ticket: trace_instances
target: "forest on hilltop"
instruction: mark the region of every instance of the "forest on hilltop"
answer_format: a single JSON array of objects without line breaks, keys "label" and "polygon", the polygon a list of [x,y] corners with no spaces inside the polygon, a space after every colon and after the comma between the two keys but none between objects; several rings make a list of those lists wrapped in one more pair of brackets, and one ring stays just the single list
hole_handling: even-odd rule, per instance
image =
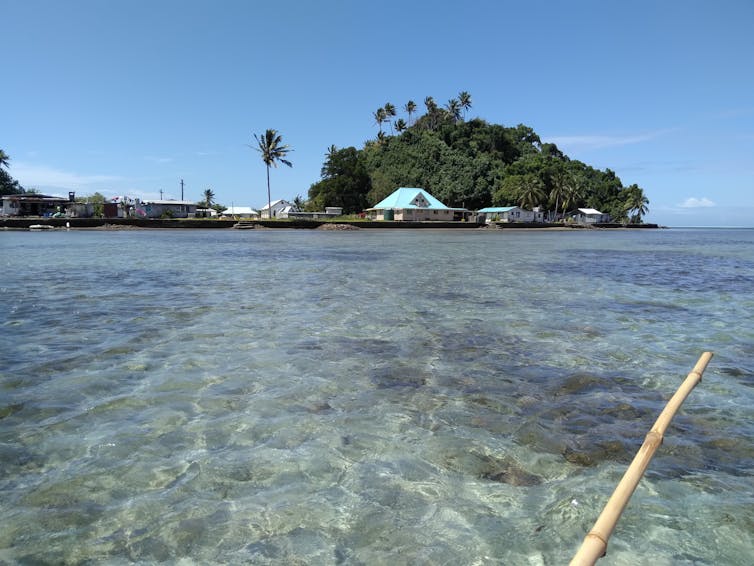
[{"label": "forest on hilltop", "polygon": [[[376,139],[365,141],[363,149],[329,147],[321,172],[321,179],[309,188],[306,210],[321,210],[326,206],[341,206],[345,213],[357,213],[376,204],[399,187],[422,187],[449,206],[475,210],[490,206],[519,206],[530,210],[538,206],[552,219],[580,207],[594,208],[610,215],[614,222],[640,223],[649,202],[642,189],[634,183],[626,188],[611,169],[598,170],[580,161],[570,159],[553,143],[543,143],[534,130],[522,124],[512,127],[488,123],[479,117],[465,121],[463,114],[471,105],[470,95],[464,91],[442,108],[429,96],[425,100],[426,113],[411,121],[417,105],[411,100],[404,107],[409,119],[390,120],[396,115],[395,107],[389,103],[372,115],[379,130]],[[390,125],[390,134],[383,131],[383,122]]]}]

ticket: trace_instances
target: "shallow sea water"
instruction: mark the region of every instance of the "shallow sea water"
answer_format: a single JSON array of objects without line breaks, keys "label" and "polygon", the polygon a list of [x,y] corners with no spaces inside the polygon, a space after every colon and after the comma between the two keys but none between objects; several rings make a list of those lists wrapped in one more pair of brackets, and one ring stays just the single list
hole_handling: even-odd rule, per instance
[{"label": "shallow sea water", "polygon": [[686,401],[620,521],[601,564],[751,564],[754,539],[754,230],[536,231],[161,231],[0,233],[0,493],[0,563],[127,564],[131,563],[376,564],[564,564],[574,554],[664,405],[705,349],[716,352],[703,380]]}]

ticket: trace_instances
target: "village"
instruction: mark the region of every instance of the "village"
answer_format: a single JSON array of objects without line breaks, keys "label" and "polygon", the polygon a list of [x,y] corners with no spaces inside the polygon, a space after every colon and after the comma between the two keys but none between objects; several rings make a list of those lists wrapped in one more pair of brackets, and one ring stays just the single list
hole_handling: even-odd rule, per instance
[{"label": "village", "polygon": [[[282,199],[276,200],[257,209],[250,207],[232,205],[219,214],[215,209],[203,207],[197,202],[185,200],[145,200],[127,197],[114,197],[109,202],[99,203],[99,212],[95,203],[77,200],[74,192],[70,192],[68,198],[38,194],[22,194],[4,195],[0,197],[0,218],[48,218],[163,219],[220,218],[248,221],[255,220],[322,220],[335,219],[342,216],[342,207],[326,207],[324,211],[302,211],[292,202]],[[374,221],[422,223],[427,222],[463,222],[477,225],[493,223],[514,224],[544,224],[562,223],[574,225],[607,225],[611,222],[610,216],[592,208],[580,208],[561,214],[545,211],[539,207],[529,210],[516,206],[487,207],[474,211],[463,208],[447,206],[424,189],[400,187],[377,204],[358,215],[360,219]]]}]

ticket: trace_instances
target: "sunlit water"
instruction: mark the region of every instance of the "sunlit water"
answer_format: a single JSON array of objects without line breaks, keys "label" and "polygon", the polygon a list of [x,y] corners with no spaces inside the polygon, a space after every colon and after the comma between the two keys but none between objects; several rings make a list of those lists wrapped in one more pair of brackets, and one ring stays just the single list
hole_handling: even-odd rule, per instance
[{"label": "sunlit water", "polygon": [[614,533],[604,564],[750,564],[754,546],[754,230],[691,230],[552,232],[496,231],[226,231],[0,232],[0,351],[0,563],[77,563],[430,564],[563,564],[571,558],[667,400],[705,349],[716,352],[703,380],[685,403]]}]

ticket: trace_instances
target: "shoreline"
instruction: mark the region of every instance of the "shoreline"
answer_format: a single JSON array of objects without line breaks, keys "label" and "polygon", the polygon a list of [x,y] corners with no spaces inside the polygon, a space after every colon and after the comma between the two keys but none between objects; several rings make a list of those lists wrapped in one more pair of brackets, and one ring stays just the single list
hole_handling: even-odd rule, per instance
[{"label": "shoreline", "polygon": [[195,218],[185,219],[95,218],[36,218],[21,217],[0,219],[0,230],[28,230],[34,225],[48,226],[53,229],[92,230],[174,229],[231,229],[241,222],[245,229],[311,229],[347,231],[357,229],[427,229],[480,230],[527,230],[544,231],[657,229],[666,228],[655,224],[628,225],[614,224],[571,225],[532,223],[494,223],[483,225],[466,222],[425,222],[349,220],[335,221],[300,220],[249,220],[199,219]]}]

